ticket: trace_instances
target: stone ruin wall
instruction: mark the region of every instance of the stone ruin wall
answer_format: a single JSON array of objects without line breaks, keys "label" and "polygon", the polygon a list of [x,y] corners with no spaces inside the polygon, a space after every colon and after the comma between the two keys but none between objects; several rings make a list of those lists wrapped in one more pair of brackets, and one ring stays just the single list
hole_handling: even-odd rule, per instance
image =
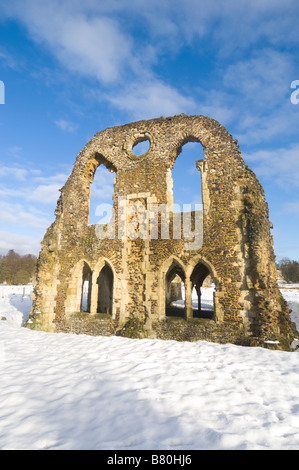
[{"label": "stone ruin wall", "polygon": [[[78,155],[72,172],[61,192],[56,209],[56,219],[46,233],[39,258],[35,296],[28,326],[44,330],[106,335],[116,334],[135,337],[151,337],[163,339],[192,340],[205,339],[211,341],[264,346],[266,340],[279,341],[280,349],[287,349],[295,334],[294,326],[290,321],[288,308],[278,289],[275,259],[268,212],[263,190],[254,173],[245,165],[237,143],[222,125],[206,116],[179,116],[142,121],[104,130],[96,135]],[[152,204],[168,204],[172,222],[172,168],[184,144],[191,141],[202,143],[205,159],[195,162],[202,180],[203,216],[202,225],[203,240],[200,248],[192,249],[185,239],[173,239],[170,225],[170,237],[166,239],[132,238],[99,239],[96,234],[97,226],[88,225],[90,190],[96,168],[102,164],[116,174],[114,190],[115,230],[122,226],[121,197],[128,204],[142,202],[147,209]],[[210,320],[193,318],[191,301],[192,279],[195,267],[199,273],[197,278],[209,274],[216,286],[214,297],[214,317]],[[172,265],[177,272],[183,273],[186,293],[185,319],[175,319],[165,316],[165,278]],[[111,315],[97,315],[96,280],[105,263],[113,272],[113,302]],[[80,315],[80,297],[82,289],[82,271],[85,262],[91,269],[90,314]],[[135,143],[149,138],[150,150],[138,158],[131,152]]]}]

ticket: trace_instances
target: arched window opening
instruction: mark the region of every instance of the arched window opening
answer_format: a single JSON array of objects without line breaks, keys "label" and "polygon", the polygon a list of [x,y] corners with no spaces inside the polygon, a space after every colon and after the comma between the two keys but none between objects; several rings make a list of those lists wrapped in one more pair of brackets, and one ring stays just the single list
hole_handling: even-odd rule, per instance
[{"label": "arched window opening", "polygon": [[110,266],[106,263],[100,272],[97,280],[98,288],[98,292],[97,313],[108,314],[112,315],[113,297],[113,272]]},{"label": "arched window opening", "polygon": [[84,312],[90,312],[91,298],[92,276],[92,272],[89,266],[85,261],[84,263],[82,276],[83,276],[82,288],[81,303],[81,311]]},{"label": "arched window opening", "polygon": [[89,225],[98,224],[106,224],[110,222],[113,212],[113,198],[114,188],[115,170],[112,166],[108,168],[102,163],[96,170],[93,177],[93,181],[90,187],[90,198],[89,221]]},{"label": "arched window opening", "polygon": [[202,263],[198,263],[195,267],[190,278],[192,283],[192,295],[193,317],[196,318],[205,318],[210,319],[214,318],[215,311],[214,306],[214,293],[215,287],[209,269]]},{"label": "arched window opening", "polygon": [[181,152],[176,159],[172,172],[173,186],[173,195],[174,211],[175,213],[182,212],[189,212],[195,210],[195,203],[197,206],[197,210],[202,210],[203,206],[202,194],[201,175],[200,171],[196,167],[196,161],[204,159],[204,153],[203,146],[198,142],[192,142],[190,141],[183,145]]},{"label": "arched window opening", "polygon": [[184,286],[185,278],[185,274],[182,267],[174,261],[168,270],[166,275],[165,282],[165,310],[166,316],[175,317],[185,317],[185,291]]}]

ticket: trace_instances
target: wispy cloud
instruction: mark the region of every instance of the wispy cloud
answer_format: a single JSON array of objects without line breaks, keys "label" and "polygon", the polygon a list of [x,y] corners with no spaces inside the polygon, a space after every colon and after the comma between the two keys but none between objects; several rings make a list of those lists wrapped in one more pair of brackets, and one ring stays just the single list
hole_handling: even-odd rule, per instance
[{"label": "wispy cloud", "polygon": [[18,69],[18,65],[15,59],[14,58],[4,47],[0,46],[0,59],[1,63],[10,68],[16,70]]},{"label": "wispy cloud", "polygon": [[32,237],[20,235],[9,232],[0,229],[0,254],[7,254],[8,250],[13,249],[21,255],[29,254],[33,254],[37,256],[41,248],[40,245],[40,240]]},{"label": "wispy cloud", "polygon": [[[59,173],[43,176],[39,170],[33,169],[28,166],[27,168],[17,167],[11,167],[2,165],[4,166],[0,166],[0,194],[3,200],[11,200],[14,198],[18,198],[25,202],[35,201],[41,205],[55,205],[60,195],[59,190],[64,184],[69,175],[66,173]],[[17,180],[20,184],[18,186],[12,185],[13,179]]]},{"label": "wispy cloud", "polygon": [[19,203],[8,203],[3,202],[1,205],[0,216],[0,220],[2,228],[7,224],[14,224],[26,226],[34,228],[39,228],[46,229],[50,222],[50,218],[44,214],[42,215],[35,212],[37,211],[33,211],[26,207],[26,206]]},{"label": "wispy cloud", "polygon": [[287,148],[278,148],[274,150],[261,150],[245,155],[246,161],[254,167],[257,174],[264,177],[266,179],[272,179],[277,184],[289,190],[299,187],[299,143],[291,145]]},{"label": "wispy cloud", "polygon": [[276,105],[282,101],[289,90],[289,80],[292,75],[293,70],[292,61],[292,55],[288,53],[273,50],[273,49],[266,48],[254,51],[250,57],[237,61],[231,65],[229,65],[225,71],[223,81],[226,89],[231,88],[245,100],[251,103],[253,102],[256,109],[262,109],[272,107]]},{"label": "wispy cloud", "polygon": [[[299,43],[298,26],[299,0],[226,0],[211,0],[207,2],[195,0],[134,0],[128,1],[68,0],[13,0],[0,3],[1,22],[8,18],[22,25],[22,33],[27,30],[27,37],[38,45],[38,51],[42,52],[40,64],[29,63],[32,57],[7,47],[0,47],[0,61],[10,68],[21,62],[30,73],[30,78],[56,91],[60,87],[61,94],[73,103],[79,94],[90,99],[83,110],[83,99],[70,109],[60,102],[59,111],[48,115],[61,131],[71,133],[84,129],[83,123],[76,127],[86,110],[90,110],[95,104],[118,121],[148,118],[182,113],[207,115],[223,123],[241,144],[251,149],[244,157],[257,174],[279,186],[284,193],[299,189],[298,107],[290,103],[290,82],[298,78],[297,60]],[[56,169],[49,175],[37,174],[36,169],[24,164],[23,150],[15,144],[5,156],[8,162],[0,166],[0,194],[4,202],[12,204],[18,199],[21,207],[2,206],[2,222],[6,224],[14,224],[17,218],[23,222],[27,216],[31,228],[46,216],[35,212],[29,205],[34,204],[46,212],[54,209],[62,187],[68,175],[59,174]],[[112,180],[104,178],[92,185],[92,191],[101,198],[111,192]],[[296,211],[296,203],[289,198],[284,210]],[[266,150],[252,151],[257,145]]]},{"label": "wispy cloud", "polygon": [[86,4],[77,9],[74,1],[74,6],[67,1],[42,2],[38,0],[27,0],[20,2],[16,0],[9,6],[4,7],[4,11],[9,16],[16,17],[27,27],[30,34],[34,40],[46,46],[59,60],[63,66],[83,76],[94,77],[104,83],[108,83],[119,78],[122,70],[134,57],[130,37],[122,32],[117,21],[107,16],[90,14]]},{"label": "wispy cloud", "polygon": [[63,131],[72,133],[76,131],[78,129],[79,125],[70,121],[67,121],[62,119],[59,120],[55,121],[55,123],[59,129],[60,128]]},{"label": "wispy cloud", "polygon": [[196,101],[191,97],[184,96],[176,88],[154,79],[141,82],[137,82],[129,85],[123,89],[117,94],[112,94],[107,95],[107,100],[112,103],[120,109],[130,113],[133,118],[138,119],[172,115],[183,113],[190,113],[195,112],[197,108]]},{"label": "wispy cloud", "polygon": [[[59,190],[65,182],[67,175],[58,174],[49,176],[42,176],[29,168],[24,169],[18,168],[19,175],[14,168],[5,167],[0,174],[2,181],[0,188],[1,205],[0,210],[0,254],[12,248],[19,253],[30,253],[37,254],[39,250],[39,242],[43,237],[46,230],[54,219],[54,211],[59,195]],[[11,186],[11,177],[7,183],[9,176],[12,172],[19,184],[16,186]],[[27,234],[33,236],[25,236]]]},{"label": "wispy cloud", "polygon": [[[290,82],[291,63],[296,63],[291,51],[291,46],[299,43],[297,31],[298,4],[297,0],[252,0],[249,7],[247,0],[229,0],[225,2],[214,0],[202,4],[196,0],[162,0],[121,2],[114,0],[107,2],[70,0],[53,0],[49,3],[38,0],[14,0],[1,6],[3,15],[7,15],[23,23],[34,40],[48,48],[64,69],[70,71],[80,77],[90,77],[96,81],[99,100],[105,99],[116,108],[127,113],[132,119],[176,114],[181,112],[207,114],[224,123],[238,123],[238,132],[244,142],[271,139],[279,129],[278,120],[281,124],[281,133],[286,129],[288,106],[282,106]],[[197,84],[191,89],[179,90],[174,76],[171,81],[160,76],[156,64],[168,55],[176,56],[186,46],[195,47],[200,55],[202,49],[207,51],[211,50],[217,67],[215,75],[207,90],[196,95]],[[56,121],[56,125],[66,132],[74,132],[77,126],[73,122],[61,119]],[[283,54],[274,49],[284,48]],[[229,66],[224,64],[229,57]],[[256,134],[251,131],[259,129]],[[264,44],[261,50],[260,41]]]},{"label": "wispy cloud", "polygon": [[53,221],[55,217],[54,213],[57,201],[60,195],[59,189],[63,186],[69,174],[60,172],[47,174],[45,169],[43,174],[40,169],[32,167],[28,164],[23,166],[19,165],[8,165],[0,164],[0,196],[1,200],[0,213],[0,253],[5,254],[10,248],[21,254],[32,253],[37,255],[40,249],[40,243],[47,229]]},{"label": "wispy cloud", "polygon": [[249,145],[276,141],[287,136],[297,136],[298,114],[296,106],[290,104],[290,85],[292,78],[296,73],[294,56],[290,53],[284,53],[267,48],[263,48],[258,51],[254,50],[244,58],[235,61],[229,65],[223,64],[219,72],[219,88],[213,88],[214,83],[206,90],[202,88],[197,89],[197,100],[201,105],[202,113],[219,120],[223,124],[233,129],[234,136],[238,138],[241,143]]},{"label": "wispy cloud", "polygon": [[0,178],[4,177],[5,178],[9,178],[13,179],[14,178],[20,181],[24,181],[25,180],[27,175],[28,175],[28,170],[25,168],[16,167],[12,167],[5,165],[0,165]]}]

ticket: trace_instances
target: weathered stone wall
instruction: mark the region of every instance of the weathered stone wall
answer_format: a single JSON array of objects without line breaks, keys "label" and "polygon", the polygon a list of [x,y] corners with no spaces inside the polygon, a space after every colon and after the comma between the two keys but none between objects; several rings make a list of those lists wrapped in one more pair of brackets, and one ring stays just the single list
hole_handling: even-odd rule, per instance
[{"label": "weathered stone wall", "polygon": [[[206,116],[180,116],[143,121],[108,129],[98,133],[78,155],[71,175],[62,189],[56,212],[56,219],[45,235],[39,259],[36,292],[30,319],[30,327],[56,331],[69,331],[93,334],[120,334],[184,340],[204,339],[220,342],[230,341],[245,344],[264,344],[264,340],[278,340],[285,349],[296,334],[289,318],[289,312],[278,288],[274,252],[267,206],[261,185],[244,163],[237,143],[222,125]],[[197,244],[188,242],[187,237],[175,238],[172,222],[172,169],[183,145],[191,140],[203,144],[205,158],[196,163],[202,182],[203,212],[198,225],[203,238]],[[90,188],[96,169],[102,164],[115,173],[114,200],[115,223],[110,226],[114,232],[114,237],[104,239],[98,236],[102,227],[88,225]],[[166,278],[170,268],[180,275],[185,285],[185,319],[179,321],[166,318],[165,307]],[[191,292],[195,283],[198,289],[208,274],[216,285],[213,319],[201,321],[193,318]],[[97,284],[100,272],[106,264],[113,274],[113,299],[111,317],[97,318]],[[149,212],[158,204],[165,204],[169,211],[169,236],[165,238],[165,226],[158,225],[158,239],[150,236]],[[84,262],[92,272],[90,315],[79,316],[82,285],[82,271]],[[150,150],[138,157],[132,153],[133,145],[144,139],[150,139]],[[193,222],[198,221],[197,214],[193,213]],[[138,213],[133,212],[137,204],[139,209]],[[127,233],[122,232],[126,222]]]}]

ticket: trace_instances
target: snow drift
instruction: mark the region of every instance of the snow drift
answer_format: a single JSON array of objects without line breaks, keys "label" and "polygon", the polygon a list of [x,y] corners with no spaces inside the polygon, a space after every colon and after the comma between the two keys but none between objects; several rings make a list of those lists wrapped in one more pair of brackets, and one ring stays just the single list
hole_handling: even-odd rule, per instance
[{"label": "snow drift", "polygon": [[[244,347],[229,344],[221,345],[200,341],[193,343],[146,339],[138,340],[116,337],[93,337],[32,331],[21,327],[31,309],[30,287],[0,287],[0,367],[1,371],[0,394],[0,449],[86,449],[149,450],[240,449],[282,450],[299,449],[299,352],[286,352]],[[299,288],[282,288],[283,295],[294,309],[293,320],[299,323]],[[208,302],[210,290],[206,290]]]}]

